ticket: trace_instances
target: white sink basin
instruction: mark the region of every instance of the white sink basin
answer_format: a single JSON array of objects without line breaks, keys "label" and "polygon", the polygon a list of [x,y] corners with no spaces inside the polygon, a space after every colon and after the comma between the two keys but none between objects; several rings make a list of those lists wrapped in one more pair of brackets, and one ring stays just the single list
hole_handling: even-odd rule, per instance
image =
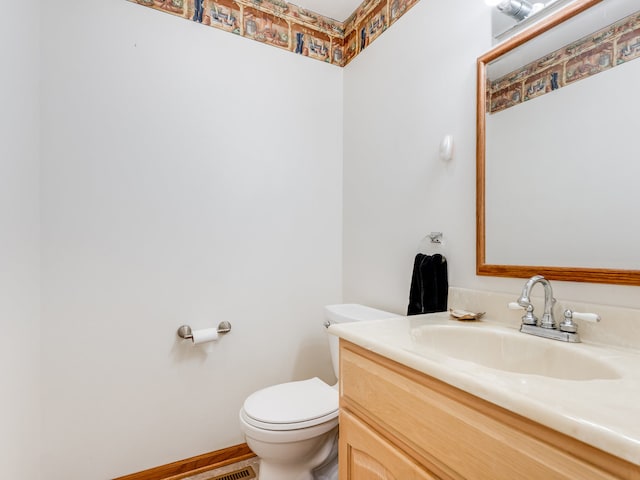
[{"label": "white sink basin", "polygon": [[423,356],[442,355],[460,360],[471,362],[493,369],[527,375],[534,375],[574,381],[618,379],[622,376],[611,364],[585,353],[580,344],[570,344],[541,338],[502,328],[480,327],[469,325],[425,325],[411,329],[412,345],[409,351]]}]

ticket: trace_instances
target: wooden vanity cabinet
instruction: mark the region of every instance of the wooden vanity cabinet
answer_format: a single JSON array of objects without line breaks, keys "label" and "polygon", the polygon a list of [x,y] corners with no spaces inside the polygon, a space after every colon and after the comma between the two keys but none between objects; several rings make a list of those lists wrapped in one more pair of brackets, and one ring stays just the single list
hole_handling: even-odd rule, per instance
[{"label": "wooden vanity cabinet", "polygon": [[640,467],[522,417],[424,374],[340,339],[340,429],[339,480],[396,480],[451,479],[514,480],[522,479],[545,480],[640,480]]}]

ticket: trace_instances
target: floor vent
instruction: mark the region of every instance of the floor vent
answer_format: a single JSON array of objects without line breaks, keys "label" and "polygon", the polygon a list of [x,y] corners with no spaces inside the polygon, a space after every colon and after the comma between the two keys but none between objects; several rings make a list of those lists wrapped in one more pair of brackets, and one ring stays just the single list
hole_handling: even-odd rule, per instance
[{"label": "floor vent", "polygon": [[235,471],[213,477],[212,477],[207,480],[244,480],[255,479],[256,477],[254,470],[249,466]]}]

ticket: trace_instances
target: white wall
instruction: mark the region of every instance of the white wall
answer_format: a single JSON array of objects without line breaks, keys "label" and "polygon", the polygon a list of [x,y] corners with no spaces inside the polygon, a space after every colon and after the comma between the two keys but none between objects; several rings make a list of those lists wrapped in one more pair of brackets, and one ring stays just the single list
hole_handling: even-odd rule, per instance
[{"label": "white wall", "polygon": [[[344,166],[344,281],[345,301],[358,301],[402,313],[406,312],[413,259],[428,232],[443,231],[445,244],[441,252],[448,256],[450,281],[454,286],[474,282],[475,237],[475,61],[478,55],[490,47],[490,14],[484,2],[453,0],[446,2],[421,1],[345,69],[344,114],[345,133]],[[445,164],[438,158],[439,144],[446,133],[454,136],[455,159]]]},{"label": "white wall", "polygon": [[[333,381],[322,320],[322,306],[341,300],[342,174],[342,70],[124,1],[68,0],[43,4],[43,157],[42,164],[43,246],[44,470],[50,479],[110,478],[243,442],[236,417],[246,395],[268,384],[317,376]],[[176,328],[186,322],[197,328],[214,326],[223,319],[233,324],[232,333],[208,347],[192,347],[176,339]]]},{"label": "white wall", "polygon": [[0,16],[0,63],[3,72],[0,76],[0,327],[0,378],[2,382],[0,400],[0,470],[3,478],[39,479],[40,424],[39,361],[39,249],[38,164],[39,124],[38,116],[39,44],[39,25],[37,12],[19,17],[8,14],[16,4],[7,0],[1,0],[0,7],[5,13]]},{"label": "white wall", "polygon": [[[402,313],[406,312],[413,256],[425,243],[421,239],[431,231],[444,231],[445,246],[438,251],[448,256],[449,280],[451,286],[516,293],[522,289],[523,280],[475,276],[475,62],[477,57],[491,48],[490,9],[481,1],[452,0],[447,2],[423,1],[345,68],[344,107],[345,140],[344,155],[344,301],[361,302]],[[607,304],[640,307],[639,287],[554,282],[554,290],[558,298]],[[455,157],[449,165],[438,160],[438,145],[447,132],[455,136]],[[534,202],[530,211],[537,211]]]}]

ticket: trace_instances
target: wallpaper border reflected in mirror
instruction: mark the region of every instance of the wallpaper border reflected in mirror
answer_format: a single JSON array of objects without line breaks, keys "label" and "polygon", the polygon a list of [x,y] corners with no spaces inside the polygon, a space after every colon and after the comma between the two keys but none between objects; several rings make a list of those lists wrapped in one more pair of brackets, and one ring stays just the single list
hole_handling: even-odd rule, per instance
[{"label": "wallpaper border reflected in mirror", "polygon": [[537,24],[499,45],[477,59],[477,95],[476,144],[477,148],[476,175],[476,274],[484,276],[491,276],[524,278],[539,274],[551,279],[567,281],[632,285],[640,285],[640,270],[626,270],[595,268],[567,267],[532,265],[499,265],[486,263],[485,206],[486,193],[485,172],[486,136],[485,120],[487,111],[486,98],[487,65],[500,57],[539,35],[601,2],[603,0],[578,0],[563,9],[551,15]]}]

